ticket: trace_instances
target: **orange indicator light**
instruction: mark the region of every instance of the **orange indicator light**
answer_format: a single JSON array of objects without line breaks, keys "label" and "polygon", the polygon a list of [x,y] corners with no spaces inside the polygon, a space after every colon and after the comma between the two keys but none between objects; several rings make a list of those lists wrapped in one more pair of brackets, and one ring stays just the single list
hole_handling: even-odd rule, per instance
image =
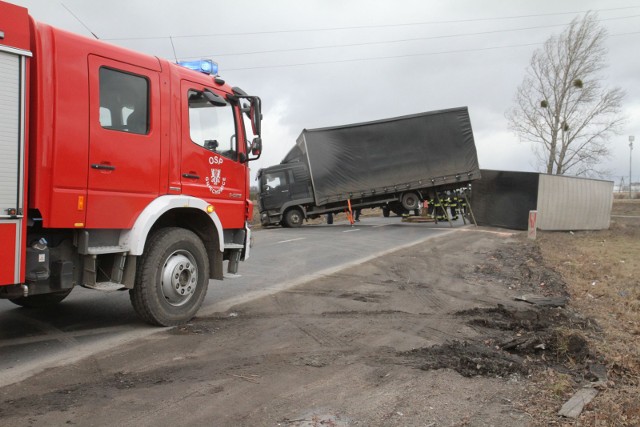
[{"label": "orange indicator light", "polygon": [[79,212],[84,210],[84,196],[78,196],[77,208]]},{"label": "orange indicator light", "polygon": [[207,212],[209,213],[213,213],[215,210],[214,206],[210,205],[208,205],[206,209]]}]

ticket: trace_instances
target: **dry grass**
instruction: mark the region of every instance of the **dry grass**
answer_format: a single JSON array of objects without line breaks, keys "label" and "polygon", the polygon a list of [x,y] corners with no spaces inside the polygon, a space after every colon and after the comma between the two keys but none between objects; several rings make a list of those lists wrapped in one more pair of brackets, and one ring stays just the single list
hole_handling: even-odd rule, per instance
[{"label": "dry grass", "polygon": [[[588,406],[575,425],[612,426],[640,426],[640,260],[640,200],[615,200],[611,229],[594,232],[565,232],[541,233],[538,240],[545,262],[561,274],[566,283],[571,299],[570,308],[597,322],[602,331],[585,334],[590,346],[606,365],[609,381],[602,385],[602,390],[598,397]],[[561,404],[567,396],[566,378],[556,378],[547,374],[543,380],[545,395],[539,400],[548,413],[547,423],[551,420],[551,412],[547,406]],[[573,378],[574,388],[581,386],[579,378]],[[569,420],[555,420],[561,424],[567,424]],[[615,215],[634,216],[638,217],[616,217]]]}]

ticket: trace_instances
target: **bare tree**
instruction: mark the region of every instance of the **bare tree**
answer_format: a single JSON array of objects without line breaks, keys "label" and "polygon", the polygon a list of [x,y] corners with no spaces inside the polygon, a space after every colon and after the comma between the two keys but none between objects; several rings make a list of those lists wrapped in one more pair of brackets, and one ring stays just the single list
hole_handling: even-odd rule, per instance
[{"label": "bare tree", "polygon": [[541,48],[533,53],[526,75],[515,96],[514,105],[506,114],[510,128],[524,141],[532,142],[541,167],[548,174],[599,175],[602,171],[595,170],[599,163],[609,155],[608,141],[612,135],[619,134],[624,118],[621,114],[621,104],[625,93],[619,88],[607,89],[602,86],[603,77],[599,74],[606,66],[605,60],[606,52],[604,45],[606,30],[599,25],[595,14],[588,13],[581,19],[575,18],[562,34],[550,37]]}]

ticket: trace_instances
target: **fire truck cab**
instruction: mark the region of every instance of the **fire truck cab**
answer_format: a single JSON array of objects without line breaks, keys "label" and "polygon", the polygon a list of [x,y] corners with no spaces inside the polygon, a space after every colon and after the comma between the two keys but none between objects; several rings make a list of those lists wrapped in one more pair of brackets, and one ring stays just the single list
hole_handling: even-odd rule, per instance
[{"label": "fire truck cab", "polygon": [[239,261],[249,258],[251,236],[249,224],[254,206],[249,199],[249,162],[260,157],[261,99],[232,86],[216,75],[216,63],[201,61],[181,65],[74,34],[35,21],[24,8],[0,1],[0,205],[0,298],[7,298],[21,306],[37,307],[61,302],[76,285],[97,289],[128,289],[133,306],[142,319],[153,324],[167,326],[186,322],[195,315],[205,296],[210,279],[223,280],[223,262],[227,259],[229,274],[237,273]]}]

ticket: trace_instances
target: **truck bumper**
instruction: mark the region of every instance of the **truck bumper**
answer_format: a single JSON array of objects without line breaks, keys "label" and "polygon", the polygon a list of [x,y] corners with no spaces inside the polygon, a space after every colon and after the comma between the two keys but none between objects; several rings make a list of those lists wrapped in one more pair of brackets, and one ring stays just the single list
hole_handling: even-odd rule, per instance
[{"label": "truck bumper", "polygon": [[279,211],[261,211],[260,217],[262,226],[276,225],[277,224],[281,221],[281,215]]}]

